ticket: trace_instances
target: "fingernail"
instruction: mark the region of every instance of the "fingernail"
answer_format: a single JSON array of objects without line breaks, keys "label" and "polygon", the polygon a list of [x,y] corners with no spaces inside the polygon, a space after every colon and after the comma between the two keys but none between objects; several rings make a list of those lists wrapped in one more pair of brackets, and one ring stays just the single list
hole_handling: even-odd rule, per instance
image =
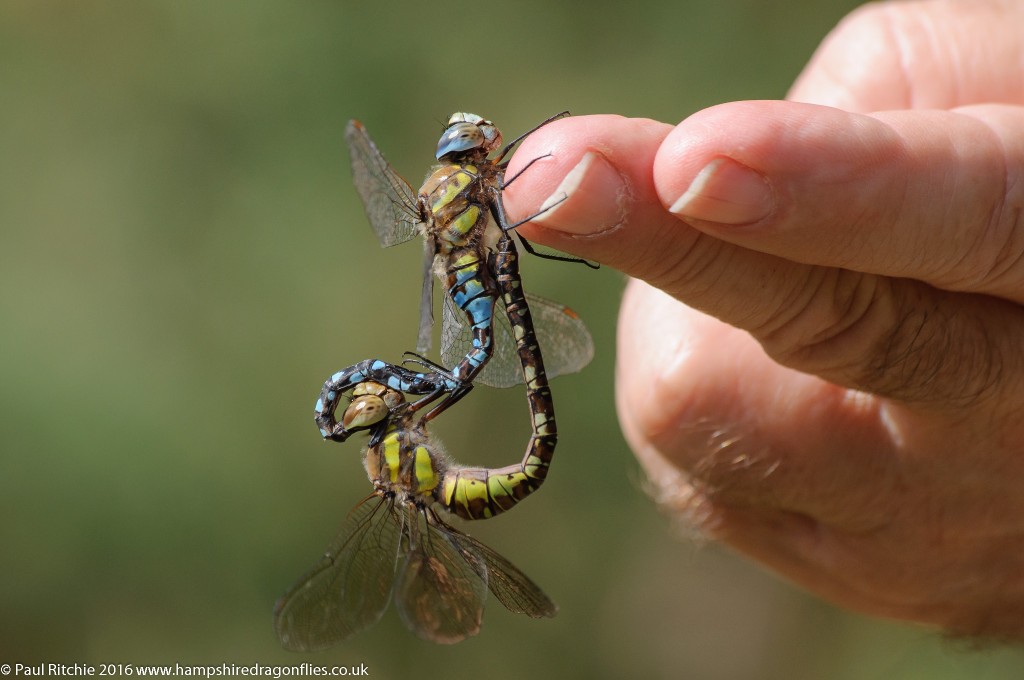
[{"label": "fingernail", "polygon": [[542,204],[541,213],[535,221],[548,227],[575,234],[592,234],[614,227],[623,222],[629,198],[628,186],[623,177],[604,155],[590,150],[565,177],[557,188]]},{"label": "fingernail", "polygon": [[686,191],[668,210],[679,217],[730,225],[747,224],[761,220],[771,214],[775,205],[774,195],[767,178],[753,170],[727,157],[720,157],[711,161],[700,171]]}]

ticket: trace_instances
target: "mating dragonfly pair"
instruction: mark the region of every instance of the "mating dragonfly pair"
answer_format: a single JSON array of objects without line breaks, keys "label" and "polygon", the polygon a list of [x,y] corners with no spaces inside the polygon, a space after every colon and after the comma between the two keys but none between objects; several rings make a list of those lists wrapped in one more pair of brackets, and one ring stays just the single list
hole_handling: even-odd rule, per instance
[{"label": "mating dragonfly pair", "polygon": [[[454,643],[479,632],[487,590],[509,610],[536,618],[553,616],[558,609],[536,584],[500,554],[444,521],[437,507],[467,520],[485,519],[509,510],[544,483],[558,436],[548,377],[580,370],[593,358],[593,344],[585,325],[569,309],[523,292],[513,229],[538,215],[513,223],[506,216],[501,193],[517,176],[505,178],[505,156],[526,134],[505,146],[493,159],[487,157],[502,145],[501,133],[491,122],[471,113],[453,114],[437,146],[437,165],[417,193],[387,162],[358,121],[351,121],[346,131],[356,187],[382,245],[391,246],[422,234],[426,243],[417,353],[400,366],[371,358],[334,374],[325,384],[314,412],[323,438],[344,443],[353,432],[366,430],[370,436],[363,461],[375,491],[352,510],[322,560],[277,603],[274,626],[285,648],[299,650],[328,648],[378,621],[392,598],[403,621],[417,635],[433,642]],[[448,459],[428,430],[429,422],[466,395],[476,382],[501,387],[525,383],[532,431],[521,463],[499,468],[467,467]],[[444,366],[426,360],[433,328],[433,275],[447,283],[443,306],[441,355]],[[546,369],[540,346],[552,349]],[[527,241],[519,237],[527,251],[537,254]],[[578,261],[564,256],[541,255],[549,258]],[[347,401],[339,421],[335,413]],[[505,314],[494,314],[500,302]]]}]

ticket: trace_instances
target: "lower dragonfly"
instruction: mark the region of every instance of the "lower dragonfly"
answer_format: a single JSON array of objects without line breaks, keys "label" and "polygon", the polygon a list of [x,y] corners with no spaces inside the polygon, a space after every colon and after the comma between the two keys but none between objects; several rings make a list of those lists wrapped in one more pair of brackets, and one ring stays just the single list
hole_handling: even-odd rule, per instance
[{"label": "lower dragonfly", "polygon": [[[362,200],[371,225],[383,246],[396,245],[421,232],[425,240],[424,276],[417,351],[422,354],[429,348],[433,318],[432,283],[435,275],[446,284],[441,354],[453,382],[460,386],[426,417],[432,418],[463,396],[475,381],[502,388],[522,382],[508,330],[495,328],[493,309],[497,295],[489,262],[497,241],[537,215],[512,223],[506,215],[501,193],[517,176],[505,178],[506,161],[502,160],[513,146],[541,126],[569,114],[565,112],[550,118],[502,148],[493,159],[487,157],[501,146],[502,134],[492,122],[472,113],[453,113],[439,141],[435,159],[439,161],[417,193],[388,163],[360,122],[351,120],[346,130],[355,186]],[[543,347],[559,346],[559,355],[549,357],[550,376],[580,371],[593,357],[593,342],[584,324],[566,307],[529,296],[537,317],[539,338]],[[546,257],[590,264],[576,258],[538,253],[517,233],[527,251]]]},{"label": "lower dragonfly", "polygon": [[[466,467],[449,460],[428,432],[424,418],[414,417],[427,401],[407,402],[402,391],[366,377],[367,361],[345,370],[347,382],[327,382],[317,406],[317,424],[341,442],[354,432],[368,429],[370,437],[363,461],[375,491],[354,508],[322,560],[279,601],[275,613],[275,628],[284,647],[305,652],[333,646],[378,621],[392,596],[404,624],[422,639],[447,644],[458,642],[480,631],[485,596],[488,589],[508,610],[537,618],[554,616],[558,608],[531,579],[501,555],[444,521],[436,506],[467,520],[485,519],[507,511],[540,487],[547,475],[557,440],[553,403],[530,313],[518,284],[516,251],[506,235],[499,244],[497,272],[506,312],[517,333],[517,345],[531,413],[532,433],[521,463],[500,468]],[[352,398],[338,423],[334,416],[341,392],[351,390]],[[429,379],[423,384],[406,383],[414,392],[427,393],[437,384]],[[406,369],[393,367],[397,375]]]}]

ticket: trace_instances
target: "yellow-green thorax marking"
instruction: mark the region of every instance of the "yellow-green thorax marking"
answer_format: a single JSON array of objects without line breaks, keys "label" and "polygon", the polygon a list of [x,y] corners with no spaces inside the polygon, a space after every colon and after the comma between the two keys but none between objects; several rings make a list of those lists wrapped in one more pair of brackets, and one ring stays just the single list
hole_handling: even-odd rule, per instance
[{"label": "yellow-green thorax marking", "polygon": [[385,435],[377,445],[368,447],[365,458],[365,465],[368,475],[378,489],[405,497],[418,502],[422,505],[428,505],[434,501],[434,492],[446,474],[448,461],[422,429],[404,418],[400,418],[395,422],[389,423]]},{"label": "yellow-green thorax marking", "polygon": [[420,189],[421,200],[427,205],[433,222],[429,230],[436,240],[439,254],[443,254],[455,248],[478,243],[492,219],[488,210],[488,198],[481,183],[489,178],[474,164],[443,164],[433,171]]}]

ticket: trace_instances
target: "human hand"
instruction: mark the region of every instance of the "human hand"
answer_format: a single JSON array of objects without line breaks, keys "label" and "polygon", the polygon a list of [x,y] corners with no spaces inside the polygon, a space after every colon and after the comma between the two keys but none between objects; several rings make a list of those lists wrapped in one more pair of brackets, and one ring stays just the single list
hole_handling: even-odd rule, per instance
[{"label": "human hand", "polygon": [[1024,277],[1024,32],[1024,3],[937,0],[869,5],[851,15],[825,42],[794,86],[788,102],[736,102],[701,111],[676,126],[612,116],[571,117],[544,127],[525,141],[508,170],[511,176],[530,159],[551,152],[506,190],[506,204],[513,215],[532,214],[548,196],[569,198],[521,229],[527,238],[619,269],[631,276],[620,313],[617,400],[623,430],[666,505],[710,534],[819,595],[858,611],[941,626],[955,635],[1024,639]]}]

